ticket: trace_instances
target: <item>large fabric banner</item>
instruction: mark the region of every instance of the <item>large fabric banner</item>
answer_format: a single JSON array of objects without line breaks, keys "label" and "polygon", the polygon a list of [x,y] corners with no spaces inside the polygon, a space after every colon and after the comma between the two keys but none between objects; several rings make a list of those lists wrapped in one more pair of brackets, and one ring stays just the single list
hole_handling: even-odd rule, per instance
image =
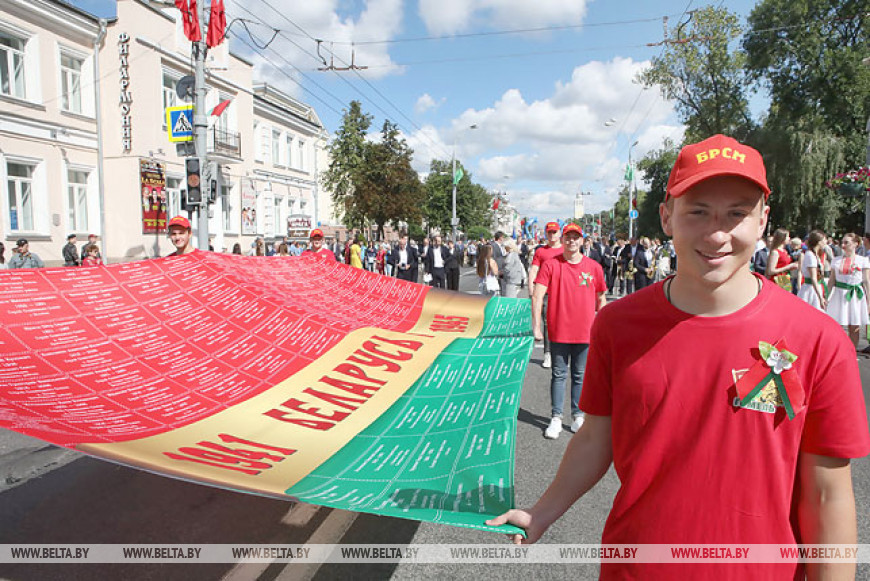
[{"label": "large fabric banner", "polygon": [[313,257],[253,257],[199,252],[181,256],[92,268],[0,271],[0,426],[105,459],[196,482],[345,509],[486,529],[485,520],[512,507],[515,425],[523,377],[532,346],[529,301],[481,297],[433,289]]}]

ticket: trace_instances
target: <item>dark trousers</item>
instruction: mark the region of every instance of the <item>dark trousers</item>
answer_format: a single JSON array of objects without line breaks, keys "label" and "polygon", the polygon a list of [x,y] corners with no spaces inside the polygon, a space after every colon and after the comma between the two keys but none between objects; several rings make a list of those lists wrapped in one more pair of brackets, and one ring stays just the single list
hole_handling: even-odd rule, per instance
[{"label": "dark trousers", "polygon": [[397,265],[396,270],[396,277],[403,280],[414,282],[416,282],[416,268],[411,268],[404,270],[400,269]]},{"label": "dark trousers", "polygon": [[439,268],[433,267],[431,273],[432,277],[431,286],[444,289],[447,288],[447,278],[446,273],[444,268]]},{"label": "dark trousers", "polygon": [[461,269],[457,268],[446,269],[447,287],[449,290],[458,291],[459,289],[460,270]]},{"label": "dark trousers", "polygon": [[650,285],[652,280],[645,274],[647,273],[637,272],[634,276],[634,290],[640,290]]}]

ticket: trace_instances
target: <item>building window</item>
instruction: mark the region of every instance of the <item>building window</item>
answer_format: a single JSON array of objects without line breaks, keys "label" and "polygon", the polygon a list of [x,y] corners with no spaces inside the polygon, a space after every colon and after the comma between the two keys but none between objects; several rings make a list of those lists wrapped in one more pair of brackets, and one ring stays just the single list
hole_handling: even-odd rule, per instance
[{"label": "building window", "polygon": [[24,52],[25,44],[24,40],[12,36],[5,32],[0,31],[0,94],[16,97],[23,99],[26,97],[25,86],[25,56]]},{"label": "building window", "polygon": [[181,215],[182,205],[181,179],[167,176],[166,181],[166,187],[168,203],[168,219],[180,215]]},{"label": "building window", "polygon": [[279,131],[273,129],[271,132],[271,154],[272,162],[273,166],[279,166],[281,162],[280,155],[280,137],[281,135]]},{"label": "building window", "polygon": [[88,208],[87,183],[88,175],[85,171],[72,170],[68,170],[68,224],[71,232],[85,232],[89,230],[88,223]]},{"label": "building window", "polygon": [[260,155],[258,160],[265,162],[270,156],[271,133],[268,127],[260,125]]},{"label": "building window", "polygon": [[286,235],[286,232],[282,232],[282,224],[284,221],[284,211],[283,213],[284,198],[275,196],[274,201],[274,230],[272,234],[276,236],[282,236]]},{"label": "building window", "polygon": [[165,112],[167,108],[180,105],[175,88],[179,78],[164,70],[162,77],[162,94],[163,112],[162,119],[163,129],[166,130],[166,117]]},{"label": "building window", "polygon": [[222,207],[223,229],[224,232],[230,232],[234,230],[232,226],[232,215],[231,194],[231,185],[221,184],[220,188],[221,202]]},{"label": "building window", "polygon": [[292,137],[289,135],[285,135],[285,166],[289,168],[293,167],[292,152]]},{"label": "building window", "polygon": [[82,92],[81,83],[83,60],[70,55],[61,53],[60,65],[61,69],[62,105],[63,110],[81,114],[83,112],[82,103]]},{"label": "building window", "polygon": [[301,140],[297,140],[298,149],[297,162],[297,168],[302,171],[305,171],[306,167],[305,148],[305,142]]},{"label": "building window", "polygon": [[33,176],[35,166],[21,163],[7,162],[7,184],[10,230],[15,231],[33,231],[34,227],[33,222],[34,215]]}]

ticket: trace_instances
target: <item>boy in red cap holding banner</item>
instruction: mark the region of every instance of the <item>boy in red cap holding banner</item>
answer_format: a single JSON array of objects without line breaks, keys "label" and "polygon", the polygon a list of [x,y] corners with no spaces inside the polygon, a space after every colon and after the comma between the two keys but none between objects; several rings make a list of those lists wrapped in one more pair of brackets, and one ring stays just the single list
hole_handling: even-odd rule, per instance
[{"label": "boy in red cap holding banner", "polygon": [[172,244],[176,249],[172,255],[180,256],[195,251],[191,243],[191,226],[188,219],[180,215],[172,218],[167,224],[168,235]]},{"label": "boy in red cap holding banner", "polygon": [[310,243],[309,248],[307,248],[305,252],[314,254],[319,257],[331,262],[337,262],[334,253],[323,245],[324,239],[324,235],[321,229],[317,228],[312,230],[310,234]]},{"label": "boy in red cap holding banner", "polygon": [[[603,533],[603,544],[647,545],[654,544],[779,545],[856,543],[856,517],[849,460],[870,454],[870,437],[858,369],[850,342],[834,320],[749,270],[748,263],[767,223],[769,187],[760,153],[727,137],[719,135],[683,148],[672,171],[660,215],[664,232],[672,237],[679,262],[678,274],[610,305],[596,316],[580,404],[587,421],[569,444],[554,481],[531,510],[511,510],[488,524],[512,523],[524,528],[529,537],[514,536],[515,543],[533,543],[614,464],[621,483]],[[607,561],[602,565],[601,578],[641,578],[790,579],[803,577],[802,564],[794,562],[752,563],[730,561],[717,563],[689,562],[676,569],[669,563]],[[855,563],[807,563],[809,578],[855,578]]]}]

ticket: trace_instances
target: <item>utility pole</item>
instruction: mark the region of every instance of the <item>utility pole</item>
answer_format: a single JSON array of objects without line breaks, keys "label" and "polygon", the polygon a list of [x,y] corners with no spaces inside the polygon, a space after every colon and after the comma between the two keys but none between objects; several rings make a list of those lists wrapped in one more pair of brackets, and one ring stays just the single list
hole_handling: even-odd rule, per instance
[{"label": "utility pole", "polygon": [[452,186],[452,216],[451,220],[452,232],[452,240],[456,245],[457,239],[457,229],[459,221],[458,222],[456,207],[457,186],[456,171],[456,154],[455,150],[456,146],[454,141],[454,147],[452,163],[452,170],[451,177],[453,185]]},{"label": "utility pole", "polygon": [[197,18],[200,29],[200,40],[193,42],[195,65],[194,133],[195,155],[199,160],[199,165],[201,173],[201,201],[196,210],[196,219],[198,231],[197,246],[200,250],[208,250],[209,246],[208,218],[209,192],[210,177],[207,161],[207,132],[208,120],[205,109],[206,101],[205,63],[207,46],[205,41],[206,34],[202,27],[205,20],[205,2],[201,1],[197,3]]},{"label": "utility pole", "polygon": [[629,148],[629,156],[628,154],[629,161],[630,181],[628,186],[629,200],[629,204],[628,208],[629,214],[629,239],[634,238],[634,231],[633,226],[634,220],[633,216],[634,204],[633,183],[634,185],[634,173],[631,161],[631,155],[633,147],[637,145],[637,140]]}]

